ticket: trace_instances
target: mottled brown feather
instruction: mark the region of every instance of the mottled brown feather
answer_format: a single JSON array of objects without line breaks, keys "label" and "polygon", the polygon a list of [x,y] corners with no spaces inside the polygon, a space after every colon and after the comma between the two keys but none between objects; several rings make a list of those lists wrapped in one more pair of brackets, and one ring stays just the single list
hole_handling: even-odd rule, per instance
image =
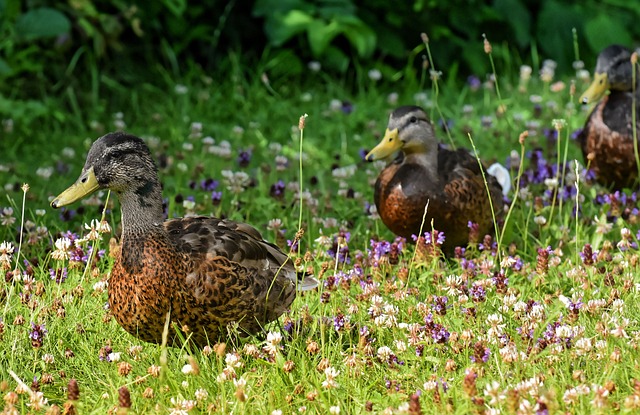
[{"label": "mottled brown feather", "polygon": [[[449,252],[457,246],[467,246],[469,233],[468,224],[469,220],[478,224],[481,235],[493,233],[493,223],[490,204],[483,179],[476,159],[464,150],[452,151],[440,148],[438,156],[439,166],[438,173],[444,183],[442,189],[438,189],[439,184],[426,181],[423,168],[419,165],[404,164],[401,158],[389,164],[380,174],[374,187],[374,200],[383,223],[394,233],[409,239],[414,235],[418,235],[422,225],[425,206],[428,200],[429,204],[423,227],[423,232],[431,230],[432,219],[434,228],[444,232],[446,236],[442,251]],[[503,200],[500,186],[494,177],[486,174],[495,211],[498,218],[502,217]]]},{"label": "mottled brown feather", "polygon": [[[632,112],[633,98],[630,92],[612,91],[609,95],[604,97],[595,107],[589,116],[578,138],[584,158],[594,172],[598,182],[605,186],[618,189],[633,186],[637,179],[638,172],[633,141],[633,129]],[[640,121],[635,127],[640,135]],[[640,113],[636,116],[640,119]]]}]

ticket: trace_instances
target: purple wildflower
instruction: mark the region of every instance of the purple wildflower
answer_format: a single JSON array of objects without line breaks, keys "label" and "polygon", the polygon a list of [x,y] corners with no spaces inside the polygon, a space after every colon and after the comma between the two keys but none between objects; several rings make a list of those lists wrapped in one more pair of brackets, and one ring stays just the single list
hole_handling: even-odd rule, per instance
[{"label": "purple wildflower", "polygon": [[222,196],[222,192],[218,191],[213,191],[211,194],[211,200],[213,205],[216,206],[220,204],[221,202]]},{"label": "purple wildflower", "polygon": [[60,284],[64,282],[67,278],[68,274],[67,267],[62,267],[64,268],[55,268],[57,269],[50,268],[49,270],[52,281],[53,280],[58,284]]},{"label": "purple wildflower", "polygon": [[270,191],[270,195],[274,198],[277,199],[281,199],[283,198],[286,187],[284,181],[280,180],[278,180],[275,184],[271,185]]},{"label": "purple wildflower", "polygon": [[473,284],[469,289],[469,293],[471,297],[474,302],[484,302],[486,298],[486,290],[481,285],[477,284]]},{"label": "purple wildflower", "polygon": [[240,152],[238,156],[237,161],[240,167],[244,167],[248,166],[251,160],[252,155],[250,150],[245,150]]},{"label": "purple wildflower", "polygon": [[31,339],[32,347],[37,348],[41,347],[44,338],[48,332],[46,328],[44,323],[39,325],[31,321],[31,330],[29,333],[29,338]]}]

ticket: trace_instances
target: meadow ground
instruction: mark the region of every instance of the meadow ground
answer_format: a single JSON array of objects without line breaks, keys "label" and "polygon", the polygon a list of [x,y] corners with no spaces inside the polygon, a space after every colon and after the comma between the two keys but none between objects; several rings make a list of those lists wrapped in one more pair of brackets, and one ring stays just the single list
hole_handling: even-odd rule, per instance
[{"label": "meadow ground", "polygon": [[[166,88],[142,86],[122,90],[100,106],[64,114],[48,103],[50,115],[31,122],[16,119],[3,121],[0,179],[6,194],[0,201],[0,264],[4,277],[0,294],[0,385],[5,413],[58,413],[73,406],[78,413],[251,413],[258,414],[455,413],[635,413],[640,407],[638,300],[638,214],[636,192],[611,192],[593,183],[573,138],[590,110],[577,104],[577,98],[588,83],[588,72],[557,80],[548,61],[539,75],[524,68],[519,73],[468,79],[464,85],[433,79],[423,87],[402,89],[379,80],[375,70],[363,79],[356,93],[345,94],[342,83],[312,70],[306,87],[234,72],[220,85],[197,69],[179,81],[167,81]],[[228,217],[250,223],[287,251],[300,225],[305,231],[291,257],[313,270],[321,283],[319,289],[299,297],[287,313],[258,336],[242,339],[230,334],[228,342],[196,350],[188,342],[175,349],[144,343],[122,330],[108,312],[106,289],[119,229],[119,205],[111,197],[104,216],[114,231],[87,238],[102,216],[104,191],[61,212],[48,207],[49,200],[77,179],[90,143],[96,138],[112,130],[125,130],[145,138],[159,166],[169,218],[193,213]],[[458,257],[441,260],[436,244],[414,244],[394,237],[374,214],[372,184],[384,163],[366,163],[362,158],[383,134],[389,111],[402,103],[422,105],[434,120],[442,143],[471,148],[471,138],[482,160],[506,164],[513,178],[506,218],[495,237],[480,237]],[[303,134],[298,127],[299,117],[308,113]]]}]

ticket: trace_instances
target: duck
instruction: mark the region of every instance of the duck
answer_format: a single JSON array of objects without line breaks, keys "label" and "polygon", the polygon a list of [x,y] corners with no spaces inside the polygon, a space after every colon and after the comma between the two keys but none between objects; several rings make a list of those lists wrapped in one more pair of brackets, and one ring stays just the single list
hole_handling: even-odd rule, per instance
[{"label": "duck", "polygon": [[[636,115],[636,131],[640,137],[640,95],[638,86],[633,92],[633,76],[631,59],[632,53],[628,48],[618,45],[610,45],[601,51],[597,59],[593,81],[579,99],[583,105],[597,103],[591,112],[577,137],[585,162],[592,170],[598,183],[608,188],[618,190],[635,186],[638,178],[638,168],[635,155],[633,133],[633,108],[635,99]],[[636,86],[640,81],[640,70],[636,69]]]},{"label": "duck", "polygon": [[[385,226],[395,234],[410,240],[421,233],[430,232],[432,228],[444,233],[444,241],[440,247],[445,255],[450,255],[456,247],[467,247],[469,240],[469,222],[477,224],[480,237],[493,232],[495,227],[492,208],[497,220],[502,217],[504,203],[503,196],[511,185],[506,168],[498,169],[499,164],[492,166],[492,170],[499,170],[504,182],[504,187],[494,175],[486,174],[488,193],[477,159],[466,149],[449,150],[439,144],[432,124],[424,110],[418,106],[402,106],[391,112],[383,139],[364,157],[368,161],[390,159],[395,153],[400,154],[388,163],[378,175],[374,189],[374,200],[378,214]],[[428,202],[426,216],[424,211]]]},{"label": "duck", "polygon": [[223,340],[229,336],[231,329],[243,336],[261,332],[265,324],[275,320],[289,308],[298,292],[313,290],[319,282],[311,275],[297,271],[290,258],[275,245],[264,240],[258,230],[248,224],[207,216],[195,216],[165,220],[161,186],[156,165],[146,144],[141,138],[121,131],[101,136],[92,144],[79,179],[51,202],[53,209],[67,206],[101,189],[109,189],[117,195],[121,208],[122,231],[119,250],[108,280],[108,301],[111,313],[125,331],[146,342],[162,344],[166,318],[170,319],[167,345],[173,346],[189,339],[200,348]]}]

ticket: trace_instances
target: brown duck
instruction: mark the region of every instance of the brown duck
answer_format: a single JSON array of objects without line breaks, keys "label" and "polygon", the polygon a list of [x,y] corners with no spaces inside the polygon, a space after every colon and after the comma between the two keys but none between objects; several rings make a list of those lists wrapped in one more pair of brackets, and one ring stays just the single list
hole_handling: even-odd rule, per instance
[{"label": "brown duck", "polygon": [[638,169],[634,149],[632,112],[635,93],[636,119],[636,131],[640,137],[640,97],[638,85],[640,81],[640,71],[636,70],[636,92],[633,91],[633,83],[631,53],[627,48],[617,45],[611,45],[603,50],[598,57],[593,82],[580,98],[583,105],[599,101],[589,116],[578,138],[585,161],[595,173],[596,179],[602,185],[617,189],[634,186],[638,176]]},{"label": "brown duck", "polygon": [[167,311],[171,320],[168,344],[172,345],[177,336],[173,328],[177,326],[200,347],[224,338],[229,324],[235,321],[242,332],[258,333],[266,323],[276,319],[290,306],[298,290],[309,290],[316,286],[317,280],[298,273],[286,255],[274,245],[263,240],[259,232],[249,225],[211,217],[189,217],[164,221],[161,190],[156,166],[145,143],[140,138],[124,133],[112,133],[99,138],[91,147],[81,174],[75,183],[51,202],[52,207],[57,208],[70,204],[100,189],[109,189],[116,193],[121,205],[122,227],[121,250],[111,272],[108,290],[110,309],[118,323],[129,333],[147,342],[161,343]]},{"label": "brown duck", "polygon": [[[493,233],[494,227],[489,199],[477,159],[466,150],[460,149],[453,151],[439,147],[432,125],[422,108],[415,106],[403,106],[392,112],[385,134],[381,142],[367,154],[366,159],[370,161],[386,158],[400,151],[400,155],[386,166],[379,175],[375,184],[374,199],[379,214],[384,224],[395,234],[408,238],[419,234],[423,220],[425,205],[429,202],[422,232],[430,231],[432,220],[434,229],[444,232],[445,238],[442,248],[445,253],[451,253],[456,246],[466,246],[469,241],[469,221],[477,224],[480,236]],[[499,219],[503,211],[503,187],[493,175],[486,175],[495,214]]]}]

